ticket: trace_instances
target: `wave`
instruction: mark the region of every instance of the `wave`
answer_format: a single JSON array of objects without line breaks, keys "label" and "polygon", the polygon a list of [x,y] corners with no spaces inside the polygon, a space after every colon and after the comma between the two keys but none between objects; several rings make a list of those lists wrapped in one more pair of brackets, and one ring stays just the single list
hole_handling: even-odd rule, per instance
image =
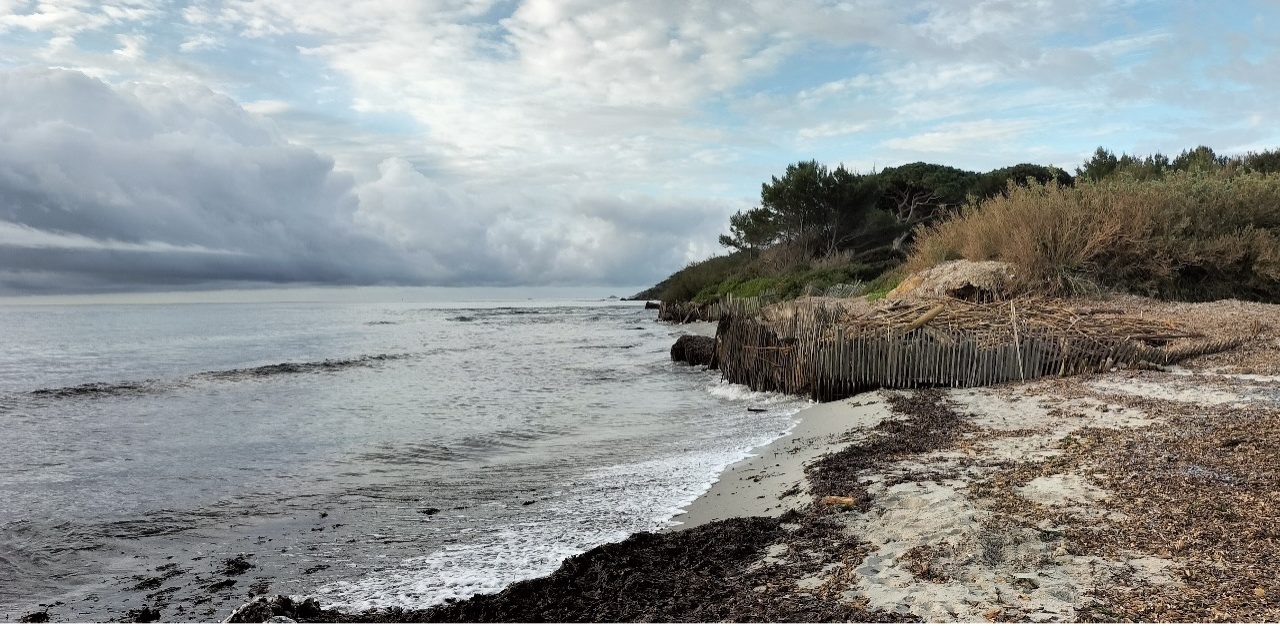
[{"label": "wave", "polygon": [[724,400],[735,402],[746,402],[756,405],[786,405],[797,404],[797,397],[775,392],[753,391],[747,386],[721,380],[707,387],[707,392],[714,397]]},{"label": "wave", "polygon": [[501,429],[486,433],[467,435],[446,445],[442,444],[421,442],[411,443],[384,443],[356,455],[357,460],[399,465],[433,464],[482,458],[495,451],[527,450],[532,442],[569,433],[571,428],[536,428]]},{"label": "wave", "polygon": [[387,361],[409,358],[412,354],[389,354],[365,355],[348,359],[329,359],[305,362],[285,362],[253,367],[205,371],[169,382],[153,379],[112,383],[102,382],[93,382],[63,387],[43,388],[30,391],[28,395],[41,398],[70,398],[92,396],[117,396],[152,392],[179,387],[199,380],[232,381],[247,380],[287,374],[301,374],[333,371],[356,367],[371,366]]},{"label": "wave", "polygon": [[382,362],[407,358],[409,354],[378,354],[376,355],[366,355],[350,359],[329,359],[307,362],[283,362],[275,364],[254,367],[204,372],[191,376],[192,379],[238,380],[279,375],[341,370],[354,367],[367,366]]},{"label": "wave", "polygon": [[449,447],[437,444],[423,443],[414,443],[404,444],[386,443],[378,446],[374,449],[355,455],[356,460],[396,464],[405,464],[409,465],[425,463],[429,464],[446,462],[457,459],[461,456]]},{"label": "wave", "polygon": [[144,392],[156,386],[156,381],[148,380],[146,381],[116,383],[94,382],[71,386],[54,388],[43,388],[29,392],[31,396],[62,398],[84,396],[109,395],[119,395]]}]

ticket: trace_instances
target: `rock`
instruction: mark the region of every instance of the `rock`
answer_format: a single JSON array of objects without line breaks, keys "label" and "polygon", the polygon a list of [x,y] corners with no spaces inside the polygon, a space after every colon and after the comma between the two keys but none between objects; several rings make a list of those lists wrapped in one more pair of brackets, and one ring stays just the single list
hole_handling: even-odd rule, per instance
[{"label": "rock", "polygon": [[125,613],[125,620],[129,622],[140,623],[149,623],[161,621],[161,616],[158,610],[144,606],[140,609],[131,609]]},{"label": "rock", "polygon": [[226,623],[291,623],[317,617],[322,613],[319,604],[315,599],[309,598],[300,602],[296,602],[287,596],[278,595],[274,597],[260,597],[240,607],[227,618]]},{"label": "rock", "polygon": [[711,368],[715,368],[715,338],[693,335],[682,335],[673,345],[670,352],[673,362],[685,362],[691,365],[705,365]]},{"label": "rock", "polygon": [[45,610],[41,610],[24,615],[18,619],[20,623],[46,623],[50,621],[51,617],[49,613]]},{"label": "rock", "polygon": [[224,567],[221,573],[226,576],[237,576],[254,567],[252,563],[247,560],[246,555],[238,555],[238,556],[224,560]]},{"label": "rock", "polygon": [[650,309],[659,309],[661,304],[654,302],[650,301],[646,301],[644,308],[647,310]]},{"label": "rock", "polygon": [[229,589],[237,584],[236,580],[228,578],[221,581],[210,584],[204,587],[210,591],[221,591]]}]

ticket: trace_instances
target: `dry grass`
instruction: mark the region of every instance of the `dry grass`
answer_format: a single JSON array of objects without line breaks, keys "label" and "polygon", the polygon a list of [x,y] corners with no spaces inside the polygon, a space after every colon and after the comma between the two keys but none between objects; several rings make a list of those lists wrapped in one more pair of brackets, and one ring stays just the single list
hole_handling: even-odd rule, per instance
[{"label": "dry grass", "polygon": [[1280,300],[1280,175],[1221,173],[1177,174],[1155,182],[1121,178],[1063,188],[1055,183],[1010,188],[1006,194],[966,208],[953,218],[920,230],[908,266],[914,272],[954,259],[1007,261],[1020,267],[1032,287],[1060,294],[1080,293],[1103,287],[1154,296],[1205,299],[1233,296],[1272,301]]}]

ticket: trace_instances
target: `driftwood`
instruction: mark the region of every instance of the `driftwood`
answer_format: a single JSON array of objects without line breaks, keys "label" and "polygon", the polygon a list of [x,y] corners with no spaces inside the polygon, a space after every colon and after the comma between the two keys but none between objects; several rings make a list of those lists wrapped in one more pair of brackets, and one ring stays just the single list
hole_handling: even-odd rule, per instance
[{"label": "driftwood", "polygon": [[819,501],[819,505],[824,506],[847,506],[851,507],[857,505],[857,499],[846,496],[824,496]]}]

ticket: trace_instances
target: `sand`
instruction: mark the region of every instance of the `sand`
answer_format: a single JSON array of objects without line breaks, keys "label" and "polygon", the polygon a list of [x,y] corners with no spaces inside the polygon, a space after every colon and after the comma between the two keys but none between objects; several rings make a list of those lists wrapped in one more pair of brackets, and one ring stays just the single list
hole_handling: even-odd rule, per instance
[{"label": "sand", "polygon": [[[793,431],[725,472],[711,490],[679,517],[677,529],[734,517],[777,516],[789,510],[818,511],[843,525],[848,535],[865,543],[867,555],[843,564],[838,553],[819,557],[826,565],[793,581],[790,593],[820,592],[854,606],[932,621],[1071,621],[1144,616],[1117,598],[1164,597],[1167,612],[1195,581],[1186,559],[1178,560],[1155,544],[1119,545],[1096,537],[1152,523],[1143,519],[1150,513],[1105,487],[1122,480],[1081,454],[1108,439],[1132,446],[1155,433],[1181,432],[1174,421],[1203,418],[1206,410],[1274,410],[1280,397],[1267,378],[1182,369],[1174,372],[1115,372],[1090,377],[1033,381],[989,388],[945,391],[944,399],[965,421],[967,429],[956,446],[896,459],[859,479],[872,499],[862,510],[833,510],[814,505],[804,471],[827,455],[872,436],[877,424],[911,416],[895,415],[886,399],[891,392],[876,392],[805,409]],[[1191,479],[1230,481],[1232,476],[1190,463],[1183,474]],[[767,550],[761,563],[785,561],[788,551],[783,543]],[[1213,617],[1192,607],[1160,616]],[[1246,620],[1271,618],[1266,611],[1233,614]],[[1241,584],[1253,590],[1259,575],[1251,574]]]},{"label": "sand", "polygon": [[727,468],[709,490],[673,520],[675,525],[670,530],[678,530],[712,521],[738,517],[764,516],[777,517],[789,510],[806,506],[812,501],[804,470],[815,459],[845,447],[861,433],[872,428],[892,415],[881,392],[874,392],[849,399],[816,405],[797,413],[798,424],[788,434],[752,452],[752,456]]},{"label": "sand", "polygon": [[[442,614],[325,615],[321,618],[400,621],[480,615],[490,620],[537,621],[556,616],[599,616],[602,609],[616,619],[810,621],[1175,621],[1280,621],[1280,489],[1280,339],[1269,331],[1239,350],[1195,358],[1170,371],[1118,371],[1082,377],[1044,379],[977,389],[875,392],[805,409],[791,432],[728,469],[664,534],[641,534],[572,559],[555,575],[442,609]],[[1199,305],[1156,305],[1140,300],[1141,306],[1227,332],[1220,320],[1261,321],[1280,329],[1280,307],[1228,301]],[[825,506],[814,495],[834,495],[831,489],[848,490],[847,505]],[[806,469],[825,493],[813,494]],[[554,613],[570,603],[580,613]]]}]

